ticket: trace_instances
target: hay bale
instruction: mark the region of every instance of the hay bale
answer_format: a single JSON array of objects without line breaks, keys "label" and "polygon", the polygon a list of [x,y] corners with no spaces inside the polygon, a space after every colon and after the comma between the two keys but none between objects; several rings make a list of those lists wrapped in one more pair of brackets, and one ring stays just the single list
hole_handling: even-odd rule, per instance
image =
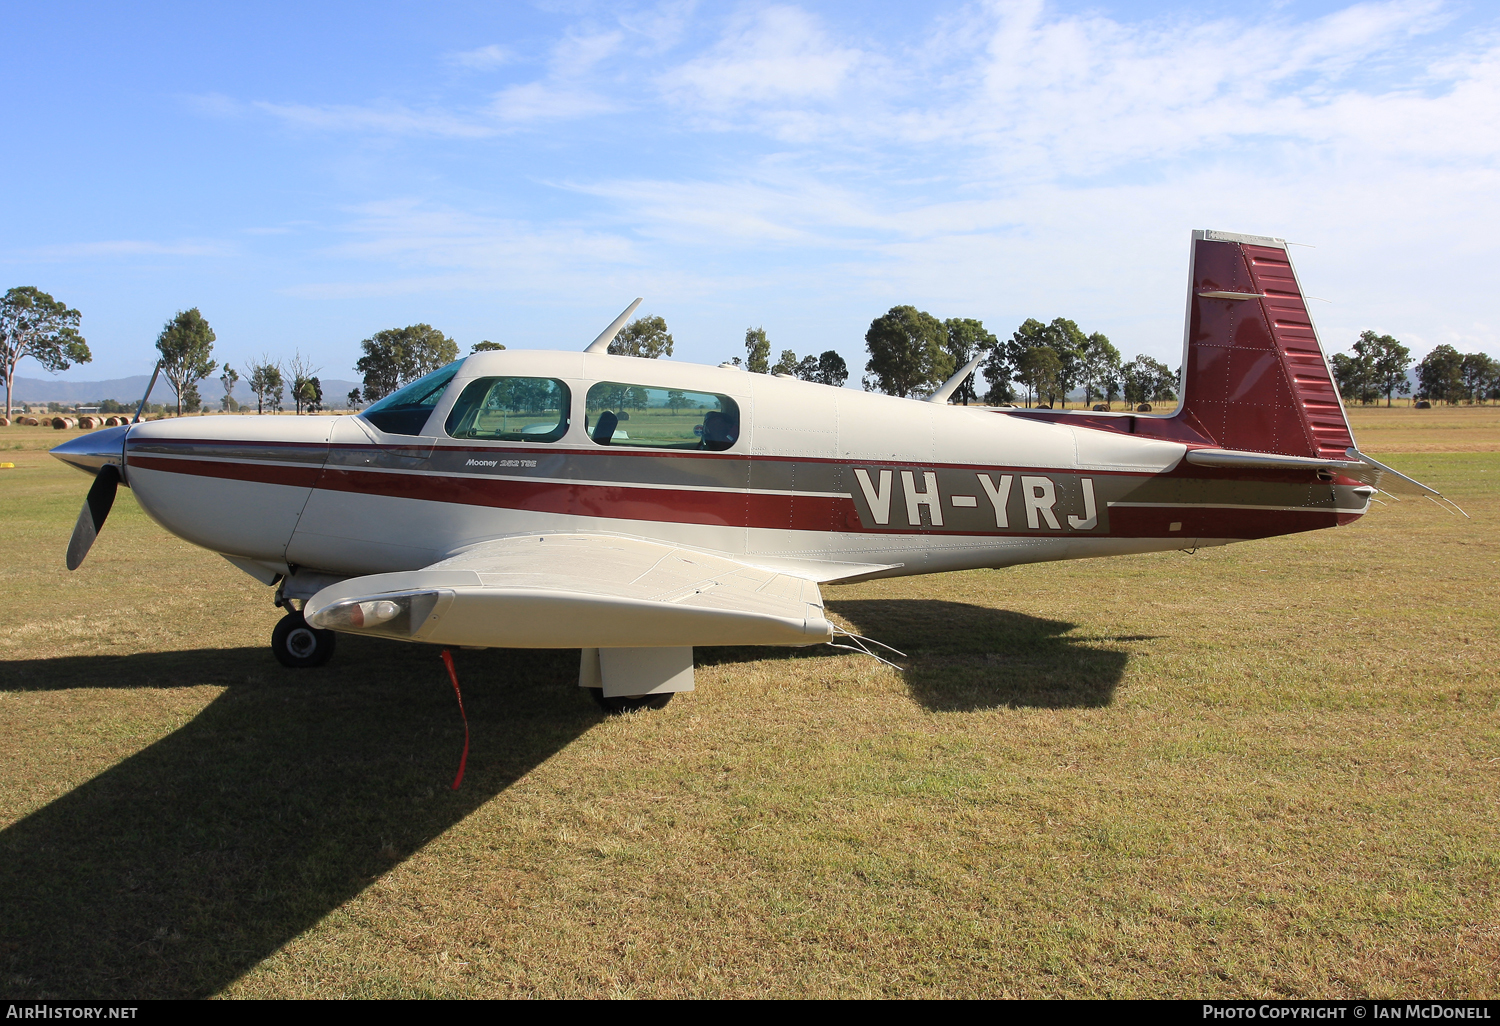
[{"label": "hay bale", "polygon": [[0,416],[0,427],[6,427],[10,426],[11,422],[9,418],[4,416]]},{"label": "hay bale", "polygon": [[1094,404],[1092,408],[1092,412],[1109,412],[1109,406],[1106,404]]},{"label": "hay bale", "polygon": [[84,415],[78,418],[77,426],[85,430],[93,430],[96,426],[95,418],[89,415]]},{"label": "hay bale", "polygon": [[1142,403],[1137,408],[1137,412],[1148,413],[1152,411],[1152,406],[1148,403]]},{"label": "hay bale", "polygon": [[51,425],[54,429],[59,430],[71,429],[76,426],[76,421],[70,417],[58,416],[51,419]]}]

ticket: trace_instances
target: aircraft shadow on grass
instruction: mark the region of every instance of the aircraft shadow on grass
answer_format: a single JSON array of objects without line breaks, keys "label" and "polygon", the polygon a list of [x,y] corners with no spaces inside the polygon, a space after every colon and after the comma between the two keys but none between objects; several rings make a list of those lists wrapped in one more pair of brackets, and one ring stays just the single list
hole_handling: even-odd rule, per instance
[{"label": "aircraft shadow on grass", "polygon": [[228,684],[228,688],[184,726],[0,832],[0,991],[18,997],[190,997],[218,992],[596,724],[602,715],[577,687],[577,652],[455,652],[474,742],[460,790],[449,790],[462,748],[463,731],[451,685],[434,649],[346,636],[333,663],[318,670],[287,672],[261,648],[0,662],[0,687],[6,690]]},{"label": "aircraft shadow on grass", "polygon": [[[461,790],[449,790],[464,736],[455,701],[435,649],[346,636],[332,664],[315,671],[285,671],[260,647],[0,662],[0,689],[12,691],[224,685],[227,689],[182,727],[0,832],[0,990],[17,997],[186,997],[214,995],[595,725],[601,716],[576,686],[577,651],[498,650],[455,653],[474,740]],[[1073,625],[953,602],[859,600],[834,603],[835,611],[860,630],[909,652],[906,677],[914,698],[931,709],[966,710],[1003,706],[1084,707],[1109,704],[1128,656],[1064,637]],[[700,649],[703,664],[766,659],[776,649]],[[788,652],[787,659],[838,654],[819,647]]]},{"label": "aircraft shadow on grass", "polygon": [[[827,608],[859,632],[906,653],[905,657],[886,655],[903,668],[905,681],[914,699],[934,711],[969,711],[1006,707],[1061,708],[1109,706],[1129,658],[1126,653],[1088,643],[1100,641],[1123,642],[1151,640],[1148,636],[1081,638],[1070,636],[1076,625],[983,606],[943,600],[841,600],[829,599]],[[805,658],[831,655],[834,650],[821,646],[800,649],[775,650],[763,648],[699,649],[698,665],[772,658]]]}]

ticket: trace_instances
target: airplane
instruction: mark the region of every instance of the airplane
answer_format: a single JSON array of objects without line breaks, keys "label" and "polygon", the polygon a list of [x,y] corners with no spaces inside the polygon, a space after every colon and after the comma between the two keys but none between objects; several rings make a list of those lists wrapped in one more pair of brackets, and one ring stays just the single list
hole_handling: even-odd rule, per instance
[{"label": "airplane", "polygon": [[1180,404],[1172,414],[972,407],[947,402],[978,364],[977,357],[925,400],[893,397],[742,370],[612,355],[606,350],[639,298],[581,352],[508,350],[476,353],[434,371],[354,415],[331,417],[201,417],[142,422],[93,432],[55,447],[53,456],[95,477],[68,548],[67,567],[77,569],[102,527],[120,483],[165,530],[214,552],[269,587],[284,615],[272,634],[272,652],[288,668],[326,664],[341,632],[443,646],[581,649],[579,681],[610,712],[663,707],[674,693],[693,691],[693,648],[726,645],[805,646],[824,643],[874,651],[828,619],[820,587],[871,579],[1212,546],[1349,524],[1367,512],[1377,491],[1442,496],[1358,451],[1284,240],[1203,230],[1192,232]]}]

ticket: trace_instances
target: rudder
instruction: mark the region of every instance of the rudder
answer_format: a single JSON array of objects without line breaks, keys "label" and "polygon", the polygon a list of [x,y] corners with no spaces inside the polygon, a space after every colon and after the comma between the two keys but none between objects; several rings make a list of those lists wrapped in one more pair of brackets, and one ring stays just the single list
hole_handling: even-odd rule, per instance
[{"label": "rudder", "polygon": [[1193,235],[1183,373],[1183,404],[1178,414],[1224,449],[1342,460],[1354,440],[1283,239],[1198,230]]}]

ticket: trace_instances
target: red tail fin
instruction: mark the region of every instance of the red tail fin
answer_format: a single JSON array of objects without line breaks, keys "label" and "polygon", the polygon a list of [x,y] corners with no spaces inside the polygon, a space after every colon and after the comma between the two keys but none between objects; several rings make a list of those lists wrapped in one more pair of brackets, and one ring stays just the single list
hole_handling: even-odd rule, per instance
[{"label": "red tail fin", "polygon": [[1222,448],[1307,457],[1341,459],[1354,442],[1283,240],[1210,231],[1194,231],[1183,381],[1183,406],[1178,414]]}]

